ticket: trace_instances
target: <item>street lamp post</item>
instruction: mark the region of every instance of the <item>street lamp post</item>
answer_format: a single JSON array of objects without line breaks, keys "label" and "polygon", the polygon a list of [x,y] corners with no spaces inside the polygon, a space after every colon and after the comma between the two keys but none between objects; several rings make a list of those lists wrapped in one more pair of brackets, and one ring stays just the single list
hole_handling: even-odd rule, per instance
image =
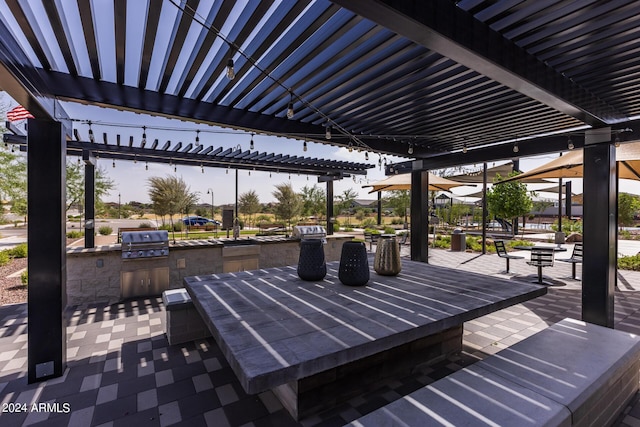
[{"label": "street lamp post", "polygon": [[[207,189],[207,194],[211,194],[211,219],[215,221],[214,214],[214,193],[212,189],[210,188]],[[215,237],[219,237],[217,235],[217,226],[214,222],[214,231]]]},{"label": "street lamp post", "polygon": [[214,216],[214,193],[212,189],[210,188],[207,189],[207,194],[211,194],[211,218],[212,220],[215,219]]}]

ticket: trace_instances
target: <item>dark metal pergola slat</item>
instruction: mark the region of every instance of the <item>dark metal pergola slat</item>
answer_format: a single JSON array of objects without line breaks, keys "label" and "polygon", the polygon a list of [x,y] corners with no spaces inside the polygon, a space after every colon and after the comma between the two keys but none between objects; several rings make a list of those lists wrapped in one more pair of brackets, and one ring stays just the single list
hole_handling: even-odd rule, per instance
[{"label": "dark metal pergola slat", "polygon": [[[162,148],[157,149],[157,139],[150,147],[134,146],[133,137],[129,137],[129,145],[120,145],[120,135],[116,135],[117,144],[108,144],[106,134],[103,134],[103,143],[78,140],[79,134],[74,131],[76,139],[67,141],[67,155],[74,156],[82,156],[83,151],[90,152],[102,159],[108,159],[158,163],[209,168],[225,168],[230,167],[235,169],[290,173],[296,173],[315,176],[332,176],[338,179],[352,175],[366,175],[367,170],[374,168],[372,164],[293,156],[263,152],[210,146],[205,149],[201,146],[196,150],[192,150],[193,142],[182,148],[182,141],[171,147],[171,141],[167,141]],[[6,133],[3,137],[5,143],[19,145],[22,149],[27,150],[27,141],[25,136]],[[7,122],[7,129],[11,127]]]}]

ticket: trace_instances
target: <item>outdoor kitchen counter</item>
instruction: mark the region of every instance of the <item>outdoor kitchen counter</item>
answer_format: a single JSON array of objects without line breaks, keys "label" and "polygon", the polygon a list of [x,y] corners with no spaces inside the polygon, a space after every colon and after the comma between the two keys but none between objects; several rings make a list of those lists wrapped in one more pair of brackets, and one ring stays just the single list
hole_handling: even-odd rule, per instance
[{"label": "outdoor kitchen counter", "polygon": [[327,275],[323,281],[309,282],[301,280],[296,273],[296,266],[190,277],[184,279],[185,288],[247,393],[259,393],[271,388],[294,417],[299,418],[341,403],[353,396],[371,389],[373,382],[410,374],[417,363],[434,362],[462,349],[462,323],[492,312],[546,294],[545,287],[435,266],[403,259],[402,272],[397,276],[381,276],[372,271],[367,287],[351,287],[342,285],[338,279],[339,261],[327,262]]},{"label": "outdoor kitchen counter", "polygon": [[[67,306],[97,303],[114,303],[122,300],[121,290],[122,274],[140,269],[169,268],[169,289],[183,288],[182,278],[195,275],[223,273],[225,261],[240,261],[240,270],[247,259],[256,256],[258,268],[268,268],[296,264],[299,256],[299,240],[282,236],[251,237],[251,244],[244,244],[248,239],[214,239],[210,240],[200,239],[178,241],[174,243],[169,239],[169,253],[167,257],[140,261],[123,260],[121,245],[117,244],[98,246],[94,248],[67,247]],[[327,235],[327,243],[324,247],[327,261],[338,260],[343,242],[351,240],[354,236],[342,234]],[[242,255],[243,251],[256,253],[249,255]]]}]

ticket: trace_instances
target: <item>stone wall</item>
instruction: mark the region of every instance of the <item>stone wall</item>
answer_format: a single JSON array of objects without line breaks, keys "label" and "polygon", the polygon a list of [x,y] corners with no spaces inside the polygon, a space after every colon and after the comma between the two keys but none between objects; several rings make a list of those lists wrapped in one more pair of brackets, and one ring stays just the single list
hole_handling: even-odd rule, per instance
[{"label": "stone wall", "polygon": [[[169,289],[182,288],[184,277],[208,274],[222,273],[225,260],[231,259],[223,257],[223,244],[216,242],[193,240],[195,241],[182,241],[170,246],[169,257],[144,260],[121,260],[121,248],[119,244],[86,249],[82,248],[69,248],[67,254],[67,305],[71,306],[98,303],[114,303],[121,300],[121,291],[122,273],[143,269],[154,269],[160,267],[169,267]],[[258,241],[259,250],[250,252],[258,252],[258,268],[280,267],[290,265],[297,265],[299,254],[299,242],[284,237]],[[352,236],[344,235],[328,236],[328,243],[324,246],[326,261],[339,261],[343,242],[351,240]],[[242,254],[242,250],[233,252]],[[233,249],[244,247],[238,246]]]}]

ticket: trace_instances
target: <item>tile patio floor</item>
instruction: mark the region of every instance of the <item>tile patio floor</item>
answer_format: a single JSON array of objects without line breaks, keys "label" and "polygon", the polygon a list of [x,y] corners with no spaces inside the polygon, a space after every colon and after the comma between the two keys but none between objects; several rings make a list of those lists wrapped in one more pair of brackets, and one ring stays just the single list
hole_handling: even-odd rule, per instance
[{"label": "tile patio floor", "polygon": [[[68,367],[63,377],[32,385],[26,382],[26,304],[0,306],[0,409],[7,409],[5,403],[68,403],[69,413],[32,412],[28,413],[0,413],[0,427],[31,425],[46,426],[161,426],[174,425],[197,426],[339,426],[520,340],[565,317],[581,318],[580,282],[571,280],[571,265],[557,262],[555,266],[544,270],[545,275],[564,282],[567,286],[551,287],[547,295],[494,313],[465,324],[464,352],[432,367],[416,371],[411,377],[389,383],[376,391],[351,399],[335,410],[296,423],[269,391],[256,396],[246,395],[214,341],[210,339],[170,347],[163,333],[164,311],[160,298],[141,299],[110,306],[79,307],[68,312]],[[511,261],[512,274],[504,274],[505,261],[497,256],[430,250],[430,263],[517,280],[535,274],[535,269],[521,260]],[[616,293],[616,328],[640,335],[640,272],[625,272],[619,275],[619,289]],[[617,422],[616,426],[640,426],[640,403],[637,395]]]}]

